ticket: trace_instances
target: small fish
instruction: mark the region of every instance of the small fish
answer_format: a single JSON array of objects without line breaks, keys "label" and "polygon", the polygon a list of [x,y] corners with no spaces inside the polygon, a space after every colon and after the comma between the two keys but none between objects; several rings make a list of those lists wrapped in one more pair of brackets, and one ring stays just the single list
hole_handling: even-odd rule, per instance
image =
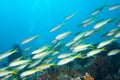
[{"label": "small fish", "polygon": [[12,54],[17,53],[15,52],[19,52],[15,49],[14,50],[12,49],[10,50],[9,50],[5,52],[0,54],[0,60],[1,60],[11,55]]},{"label": "small fish", "polygon": [[67,32],[62,33],[58,35],[57,35],[55,39],[58,40],[60,40],[66,37],[70,34],[71,34],[71,31],[67,31]]},{"label": "small fish", "polygon": [[58,58],[65,58],[70,56],[74,54],[72,53],[63,53],[59,55],[58,54]]},{"label": "small fish", "polygon": [[94,27],[94,29],[98,29],[103,26],[109,22],[113,21],[113,18],[109,18],[105,20],[102,20],[96,23]]},{"label": "small fish", "polygon": [[79,54],[75,56],[71,56],[66,58],[61,59],[57,64],[58,65],[63,65],[68,63],[72,61],[77,58],[81,58],[82,56],[83,55]]},{"label": "small fish", "polygon": [[72,44],[76,42],[73,40],[70,41],[64,45],[67,46],[67,47],[72,45]]},{"label": "small fish", "polygon": [[104,33],[102,37],[106,37],[113,36],[115,33],[116,35],[116,33],[118,30],[118,28],[115,28],[110,31],[105,33],[105,35]]},{"label": "small fish", "polygon": [[14,71],[13,71],[4,70],[0,71],[0,77],[6,76],[12,74],[16,74],[16,72]]},{"label": "small fish", "polygon": [[61,27],[65,25],[64,21],[63,23],[60,24],[52,28],[51,28],[49,32],[53,32]]},{"label": "small fish", "polygon": [[32,61],[30,60],[14,60],[16,61],[12,61],[9,65],[11,67],[18,66],[24,64],[30,63]]},{"label": "small fish", "polygon": [[93,34],[95,30],[93,29],[94,30],[87,31],[84,36],[85,37],[87,37]]},{"label": "small fish", "polygon": [[38,65],[39,63],[40,65],[40,62],[44,59],[42,58],[38,60],[35,60],[35,62],[30,64],[30,66],[29,64],[27,68],[32,68]]},{"label": "small fish", "polygon": [[86,50],[90,47],[93,48],[93,45],[91,44],[80,44],[78,45],[73,48],[73,52],[78,52]]},{"label": "small fish", "polygon": [[33,51],[32,50],[32,54],[36,54],[44,51],[48,49],[49,47],[49,45],[45,45],[47,46],[43,46]]},{"label": "small fish", "polygon": [[45,63],[46,64],[41,64],[35,68],[39,70],[44,70],[51,67],[52,66],[56,64],[52,63],[49,63],[51,64]]},{"label": "small fish", "polygon": [[120,22],[119,20],[117,24],[118,26],[119,28],[120,26]]},{"label": "small fish", "polygon": [[22,64],[14,68],[13,69],[17,71],[23,70],[28,64],[27,62],[26,64]]},{"label": "small fish", "polygon": [[107,9],[110,10],[114,10],[120,8],[120,4],[115,4],[111,6]]},{"label": "small fish", "polygon": [[96,21],[94,20],[90,20],[92,21],[87,22],[81,25],[84,27],[88,26],[94,23]]},{"label": "small fish", "polygon": [[71,18],[76,15],[77,11],[73,13],[66,17],[65,20],[67,20]]},{"label": "small fish", "polygon": [[94,20],[95,16],[92,16],[82,21],[82,24],[88,23],[89,22],[93,20]]},{"label": "small fish", "polygon": [[120,36],[120,31],[115,34],[115,38],[119,38]]},{"label": "small fish", "polygon": [[92,11],[91,15],[95,15],[102,11],[106,6],[107,8],[107,4],[106,4],[102,5],[102,6],[98,8],[93,11]]},{"label": "small fish", "polygon": [[20,75],[21,78],[34,74],[37,72],[43,72],[40,70],[29,70],[22,72]]},{"label": "small fish", "polygon": [[52,52],[49,51],[43,51],[45,52],[41,52],[33,56],[32,59],[37,59],[47,56]]},{"label": "small fish", "polygon": [[28,47],[23,50],[23,51],[27,51],[31,49],[33,47]]},{"label": "small fish", "polygon": [[74,40],[75,42],[83,38],[86,33],[84,32],[82,33],[80,33],[73,38],[73,42]]},{"label": "small fish", "polygon": [[106,50],[104,49],[106,48],[101,48],[103,49],[96,49],[89,52],[88,51],[87,57],[94,56],[94,55],[99,53]]},{"label": "small fish", "polygon": [[120,49],[114,49],[116,50],[111,50],[110,53],[109,51],[107,55],[110,56],[115,55],[119,53],[120,53]]},{"label": "small fish", "polygon": [[107,45],[116,40],[116,38],[112,38],[112,39],[104,41],[98,44],[97,48],[101,48]]},{"label": "small fish", "polygon": [[38,33],[37,35],[33,36],[30,37],[22,41],[21,44],[25,44],[31,41],[40,36]]}]

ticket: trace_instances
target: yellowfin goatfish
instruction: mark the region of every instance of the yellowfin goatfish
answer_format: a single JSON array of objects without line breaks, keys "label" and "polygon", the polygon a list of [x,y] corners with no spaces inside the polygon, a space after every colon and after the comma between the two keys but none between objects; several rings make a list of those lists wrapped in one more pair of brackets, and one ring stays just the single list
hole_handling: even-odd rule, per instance
[{"label": "yellowfin goatfish", "polygon": [[28,70],[20,74],[21,79],[22,78],[36,73],[37,72],[43,72],[40,70]]},{"label": "yellowfin goatfish", "polygon": [[11,55],[12,54],[17,52],[17,50],[16,49],[12,51],[12,50],[12,49],[5,52],[0,54],[0,60],[1,60]]},{"label": "yellowfin goatfish", "polygon": [[36,54],[44,51],[48,49],[49,45],[45,45],[47,46],[43,46],[33,51],[32,54]]},{"label": "yellowfin goatfish", "polygon": [[38,65],[38,63],[39,65],[42,60],[42,57],[41,59],[37,60],[33,63],[30,64],[30,66],[29,64],[27,68],[32,68]]},{"label": "yellowfin goatfish", "polygon": [[99,53],[103,51],[105,51],[105,49],[103,48],[101,49],[96,49],[89,52],[88,51],[87,57],[89,57]]},{"label": "yellowfin goatfish", "polygon": [[93,16],[91,17],[90,17],[82,21],[82,25],[83,24],[87,23],[91,21],[96,17]]},{"label": "yellowfin goatfish", "polygon": [[120,53],[120,49],[114,49],[116,50],[112,50],[106,55],[110,56],[115,55],[119,53]]},{"label": "yellowfin goatfish", "polygon": [[93,46],[92,44],[80,44],[78,45],[73,48],[73,52],[77,52],[87,50],[89,46],[90,47],[94,47]]},{"label": "yellowfin goatfish", "polygon": [[118,21],[118,27],[120,27],[120,21]]},{"label": "yellowfin goatfish", "polygon": [[27,63],[25,64],[23,64],[18,66],[14,68],[13,69],[17,71],[22,70],[29,64]]},{"label": "yellowfin goatfish", "polygon": [[63,65],[68,63],[72,61],[77,58],[81,58],[82,56],[83,55],[79,54],[75,56],[71,56],[66,58],[61,59],[57,64],[58,65]]},{"label": "yellowfin goatfish", "polygon": [[84,27],[88,26],[95,22],[95,20],[92,20],[83,24],[81,25]]},{"label": "yellowfin goatfish", "polygon": [[32,36],[22,41],[21,44],[25,44],[33,40],[39,36],[41,35],[38,34],[34,36]]},{"label": "yellowfin goatfish", "polygon": [[67,20],[71,18],[76,15],[77,11],[73,13],[66,17],[65,20]]},{"label": "yellowfin goatfish", "polygon": [[116,38],[112,38],[112,39],[104,41],[98,44],[97,48],[101,48],[107,45],[116,40]]},{"label": "yellowfin goatfish", "polygon": [[70,56],[74,54],[72,53],[63,53],[59,55],[58,54],[58,58],[65,58]]},{"label": "yellowfin goatfish", "polygon": [[32,59],[37,59],[47,56],[52,52],[49,51],[43,51],[45,52],[41,52],[33,56]]},{"label": "yellowfin goatfish", "polygon": [[52,28],[51,28],[49,32],[52,32],[58,29],[64,25],[65,23],[64,22],[60,24]]},{"label": "yellowfin goatfish", "polygon": [[13,71],[4,70],[0,71],[0,77],[6,76],[12,74],[16,74],[16,72],[14,71]]},{"label": "yellowfin goatfish", "polygon": [[92,11],[91,15],[95,15],[102,11],[107,5],[108,4],[106,4],[102,5],[102,6],[98,8],[93,11]]},{"label": "yellowfin goatfish", "polygon": [[116,38],[120,37],[120,31],[115,34],[115,38]]},{"label": "yellowfin goatfish", "polygon": [[28,47],[23,50],[23,51],[27,51],[31,49],[33,47]]},{"label": "yellowfin goatfish", "polygon": [[52,63],[49,63],[51,64],[46,63],[44,64],[42,64],[36,67],[37,70],[44,70],[56,64]]},{"label": "yellowfin goatfish", "polygon": [[57,35],[55,39],[58,40],[60,40],[68,36],[71,32],[72,31],[69,31],[62,33],[58,35]]},{"label": "yellowfin goatfish", "polygon": [[95,24],[94,29],[98,29],[103,26],[109,22],[113,20],[113,18],[108,18],[108,19],[100,21]]},{"label": "yellowfin goatfish", "polygon": [[114,10],[118,8],[120,8],[120,4],[114,4],[116,5],[112,5],[111,8],[110,6],[108,10]]},{"label": "yellowfin goatfish", "polygon": [[12,62],[8,65],[11,67],[20,65],[24,64],[29,63],[32,61],[30,60],[16,60]]}]

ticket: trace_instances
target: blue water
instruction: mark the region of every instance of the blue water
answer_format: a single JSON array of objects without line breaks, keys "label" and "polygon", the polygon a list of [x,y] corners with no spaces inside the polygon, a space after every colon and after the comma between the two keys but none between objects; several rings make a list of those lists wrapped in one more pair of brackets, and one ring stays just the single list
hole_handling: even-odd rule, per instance
[{"label": "blue water", "polygon": [[[91,12],[95,9],[106,3],[106,4],[110,5],[118,3],[120,3],[120,0],[0,0],[0,51],[1,53],[9,49],[15,44],[19,44],[21,47],[23,49],[28,46],[32,46],[33,48],[31,49],[35,49],[43,45],[51,43],[51,42],[55,37],[58,34],[70,30],[74,33],[81,31],[89,30],[93,28],[93,25],[90,26],[83,29],[77,28],[78,24],[80,24],[81,21],[89,17]],[[106,19],[109,17],[116,17],[116,15],[120,14],[120,9],[117,9],[113,11],[109,11],[109,13],[106,9],[96,15],[98,20],[105,19]],[[52,27],[57,25],[64,21],[65,17],[71,14],[76,11],[77,11],[77,14],[69,20],[65,21],[65,25],[59,29],[53,32],[54,33],[49,33],[49,31]],[[36,34],[40,34],[40,37],[38,38],[26,45],[20,45],[21,41],[28,37]],[[96,34],[96,36],[100,34],[102,34],[117,26],[115,23],[111,23],[113,24],[108,24],[104,30],[104,31],[101,32]],[[96,40],[96,37],[92,37],[88,42],[92,43],[102,41],[101,37],[98,37]],[[70,38],[73,37],[73,34],[72,34]]]}]

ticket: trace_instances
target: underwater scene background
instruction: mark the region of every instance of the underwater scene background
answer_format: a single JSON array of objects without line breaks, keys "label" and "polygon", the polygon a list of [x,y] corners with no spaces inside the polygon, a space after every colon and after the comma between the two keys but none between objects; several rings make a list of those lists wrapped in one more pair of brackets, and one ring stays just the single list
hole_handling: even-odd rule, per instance
[{"label": "underwater scene background", "polygon": [[120,0],[80,0],[0,0],[0,58],[0,80],[120,80],[120,22]]}]

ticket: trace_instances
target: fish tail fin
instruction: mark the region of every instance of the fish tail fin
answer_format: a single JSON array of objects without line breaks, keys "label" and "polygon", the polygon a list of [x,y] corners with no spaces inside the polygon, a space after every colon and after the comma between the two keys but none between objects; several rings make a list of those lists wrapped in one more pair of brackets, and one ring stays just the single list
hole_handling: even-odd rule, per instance
[{"label": "fish tail fin", "polygon": [[17,70],[15,70],[11,73],[16,74],[17,74]]},{"label": "fish tail fin", "polygon": [[77,56],[77,58],[81,58],[82,56],[82,54],[80,52]]},{"label": "fish tail fin", "polygon": [[105,47],[101,49],[104,51],[108,51],[107,50]]},{"label": "fish tail fin", "polygon": [[117,38],[114,37],[110,40],[114,41],[118,39]]},{"label": "fish tail fin", "polygon": [[36,34],[36,37],[39,37],[40,35],[41,34]]}]

